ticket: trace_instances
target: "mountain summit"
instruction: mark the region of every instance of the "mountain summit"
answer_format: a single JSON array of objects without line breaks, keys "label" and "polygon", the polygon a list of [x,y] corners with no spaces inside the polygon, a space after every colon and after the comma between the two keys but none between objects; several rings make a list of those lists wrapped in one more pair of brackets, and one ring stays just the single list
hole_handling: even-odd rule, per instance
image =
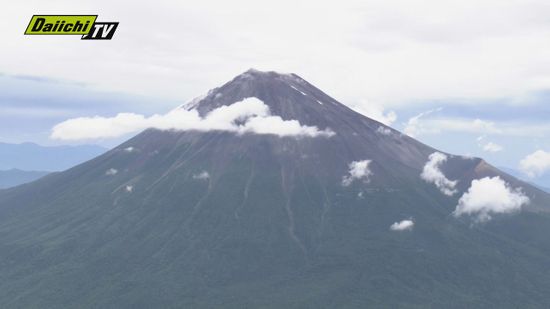
[{"label": "mountain summit", "polygon": [[294,119],[305,122],[305,124],[312,125],[324,126],[332,119],[333,113],[344,118],[349,110],[345,105],[340,103],[295,74],[282,74],[274,72],[264,72],[250,69],[219,88],[212,89],[207,95],[189,103],[185,108],[196,108],[202,114],[224,105],[230,105],[249,97],[255,97],[266,103],[274,115],[280,116],[284,119]]},{"label": "mountain summit", "polygon": [[[0,192],[0,300],[4,307],[159,308],[364,308],[368,307],[433,308],[542,308],[549,304],[550,276],[550,195],[494,168],[481,159],[444,154],[346,107],[296,75],[249,70],[204,96],[178,108],[196,110],[205,119],[214,114],[242,127],[253,120],[271,130],[228,131],[217,128],[206,130],[147,130],[100,156],[64,172],[51,174],[38,181]],[[279,125],[318,130],[332,134],[273,134]],[[233,115],[235,104],[244,109],[267,105],[267,116],[254,118],[254,113]]]}]

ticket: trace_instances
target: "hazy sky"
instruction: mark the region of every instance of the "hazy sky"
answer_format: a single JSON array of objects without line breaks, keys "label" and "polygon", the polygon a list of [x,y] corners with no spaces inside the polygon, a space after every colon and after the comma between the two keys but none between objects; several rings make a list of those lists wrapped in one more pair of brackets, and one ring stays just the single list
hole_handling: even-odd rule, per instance
[{"label": "hazy sky", "polygon": [[[2,38],[0,53],[0,141],[12,142],[33,141],[45,144],[60,143],[49,138],[51,127],[65,119],[82,116],[114,116],[117,112],[161,113],[231,79],[249,68],[296,73],[347,105],[445,151],[481,156],[498,165],[518,168],[520,160],[538,150],[550,152],[550,56],[550,1],[435,1],[299,1],[157,1],[22,1],[5,3],[0,12],[0,34]],[[23,32],[33,14],[99,14],[98,21],[119,21],[120,25],[111,41],[84,41],[72,36],[24,36]],[[111,145],[119,141],[107,140],[82,141]]]}]

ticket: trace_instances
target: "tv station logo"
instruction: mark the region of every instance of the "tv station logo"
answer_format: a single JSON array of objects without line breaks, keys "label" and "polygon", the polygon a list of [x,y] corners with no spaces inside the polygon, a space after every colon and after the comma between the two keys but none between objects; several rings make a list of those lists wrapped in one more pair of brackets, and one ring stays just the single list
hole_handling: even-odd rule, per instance
[{"label": "tv station logo", "polygon": [[27,35],[81,35],[81,40],[111,40],[118,26],[119,22],[96,22],[97,16],[99,15],[33,15],[28,25],[24,34]]}]

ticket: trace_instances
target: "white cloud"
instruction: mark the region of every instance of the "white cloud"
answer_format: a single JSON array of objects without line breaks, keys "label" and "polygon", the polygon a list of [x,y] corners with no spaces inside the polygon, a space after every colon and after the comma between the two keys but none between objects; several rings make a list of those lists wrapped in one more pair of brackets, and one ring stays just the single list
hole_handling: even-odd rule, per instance
[{"label": "white cloud", "polygon": [[[158,98],[159,104],[167,98],[183,101],[202,91],[221,84],[249,68],[296,72],[341,102],[357,102],[366,109],[376,101],[385,117],[390,109],[400,113],[400,107],[418,105],[437,100],[452,100],[460,105],[483,101],[494,102],[494,98],[516,98],[550,86],[550,66],[545,51],[550,49],[549,9],[544,0],[516,1],[481,0],[477,1],[413,1],[347,0],[336,4],[326,1],[305,0],[300,2],[283,0],[274,5],[242,0],[228,1],[175,2],[170,0],[151,2],[92,0],[73,1],[59,0],[56,5],[84,11],[99,5],[109,16],[100,14],[100,18],[124,21],[128,28],[120,28],[109,46],[90,46],[69,40],[61,40],[54,45],[43,44],[42,40],[25,38],[9,27],[0,27],[0,35],[13,45],[2,50],[0,66],[4,72],[16,74],[35,74],[87,83],[91,88],[137,93]],[[19,23],[31,11],[52,9],[43,0],[16,1],[3,8],[3,21],[6,25]],[[146,27],[138,17],[152,11],[159,13],[151,20],[157,27]],[[521,130],[525,136],[550,134],[547,130]],[[309,10],[314,10],[307,17],[302,13]],[[284,23],[280,22],[281,11],[285,17]],[[122,8],[132,5],[132,12]],[[26,59],[25,64],[12,59]],[[243,41],[247,47],[243,54]]]},{"label": "white cloud", "polygon": [[[548,37],[550,32],[549,9],[544,0],[518,1],[481,0],[475,1],[406,1],[350,0],[337,3],[306,0],[300,2],[281,0],[276,6],[250,0],[177,2],[169,0],[150,2],[91,0],[74,1],[60,0],[56,5],[84,11],[93,6],[102,7],[106,15],[99,18],[124,21],[133,31],[118,30],[109,46],[93,47],[62,39],[54,45],[43,44],[42,40],[30,40],[8,27],[0,27],[0,34],[5,41],[14,42],[12,48],[3,50],[0,65],[7,73],[32,74],[39,71],[48,76],[90,83],[102,88],[161,96],[175,96],[179,99],[188,98],[198,90],[217,85],[250,66],[300,73],[321,85],[329,85],[335,95],[348,94],[354,97],[405,103],[412,98],[420,101],[429,99],[509,96],[547,87],[550,68],[545,51],[550,49]],[[3,19],[6,25],[17,24],[31,11],[50,9],[42,0],[17,1],[3,8]],[[139,18],[152,11],[159,13],[150,18],[155,27],[149,27]],[[12,59],[26,59],[24,65]],[[242,51],[243,42],[247,43],[246,53]],[[132,11],[123,10],[131,4]],[[108,59],[96,55],[109,55]],[[312,14],[304,15],[310,9]]]},{"label": "white cloud", "polygon": [[116,175],[118,172],[118,170],[113,168],[108,169],[105,173],[106,175],[111,176]]},{"label": "white cloud", "polygon": [[432,134],[439,134],[445,132],[452,132],[492,134],[503,134],[505,132],[497,127],[495,123],[490,121],[479,119],[455,118],[428,118],[429,115],[442,110],[441,107],[437,109],[427,111],[410,118],[406,124],[404,131],[406,134],[412,137],[417,137],[421,135]]},{"label": "white cloud", "polygon": [[392,110],[388,111],[384,111],[384,108],[378,104],[374,104],[365,101],[361,101],[360,103],[350,105],[349,107],[355,111],[363,115],[382,123],[383,124],[389,126],[393,124],[397,119],[397,114]]},{"label": "white cloud", "polygon": [[530,154],[520,161],[520,169],[530,177],[533,178],[541,175],[550,170],[550,153],[542,150],[538,150],[531,154]]},{"label": "white cloud", "polygon": [[426,135],[441,134],[447,132],[468,133],[472,134],[499,135],[525,137],[547,137],[550,133],[550,124],[546,123],[532,122],[502,121],[498,122],[475,118],[436,117],[427,117],[434,112],[429,111],[410,118],[405,125],[404,133],[412,137],[418,137],[422,135]]},{"label": "white cloud", "polygon": [[414,221],[412,219],[409,219],[405,220],[401,220],[403,221],[393,223],[390,227],[390,230],[395,231],[409,231],[413,229],[414,225]]},{"label": "white cloud", "polygon": [[486,136],[484,135],[477,137],[478,146],[484,151],[487,152],[499,152],[503,150],[505,148],[504,147],[491,141],[485,142]]},{"label": "white cloud", "polygon": [[499,152],[503,150],[504,149],[502,146],[492,142],[489,142],[483,145],[483,150],[487,152]]},{"label": "white cloud", "polygon": [[[251,97],[227,106],[222,106],[208,113],[203,119],[196,110],[187,110],[183,108],[175,109],[164,115],[154,115],[150,117],[129,113],[122,113],[110,118],[104,117],[85,117],[70,119],[55,125],[51,134],[51,138],[61,140],[79,140],[120,137],[126,134],[133,133],[149,128],[155,128],[163,130],[196,130],[201,131],[218,130],[234,132],[241,134],[247,133],[266,134],[281,136],[302,136],[313,137],[320,136],[329,137],[335,134],[329,129],[320,130],[316,127],[301,125],[297,120],[284,120],[280,117],[270,115],[269,107],[259,99]],[[245,121],[237,125],[236,121]]]},{"label": "white cloud", "polygon": [[479,180],[473,180],[470,187],[467,192],[463,194],[453,214],[457,217],[464,215],[475,216],[477,222],[485,222],[491,219],[491,214],[506,213],[511,213],[519,211],[523,205],[529,204],[530,199],[519,189],[513,189],[507,183],[498,177],[486,177]]},{"label": "white cloud", "polygon": [[451,196],[457,192],[455,188],[457,181],[452,181],[446,178],[446,177],[440,169],[440,167],[447,159],[446,155],[438,152],[434,152],[429,156],[429,160],[425,165],[421,174],[421,178],[427,182],[435,184],[440,191],[446,195]]},{"label": "white cloud", "polygon": [[473,119],[451,118],[442,118],[440,119],[433,119],[432,126],[437,128],[439,132],[444,131],[458,132],[477,133],[501,133],[501,130],[496,127],[494,122],[480,119]]},{"label": "white cloud", "polygon": [[380,125],[376,131],[377,133],[388,136],[391,135],[392,131],[388,128],[381,126]]},{"label": "white cloud", "polygon": [[411,137],[415,137],[421,133],[426,130],[422,127],[421,118],[424,117],[436,112],[438,112],[442,110],[442,108],[437,108],[435,109],[429,110],[418,114],[412,117],[408,120],[404,129],[404,133],[410,136]]},{"label": "white cloud", "polygon": [[267,117],[252,117],[243,125],[239,129],[240,133],[273,134],[280,136],[302,136],[313,137],[320,136],[329,137],[334,135],[335,133],[328,129],[321,131],[316,127],[312,126],[303,126],[296,120],[284,120],[278,116],[269,116]]},{"label": "white cloud", "polygon": [[210,178],[210,176],[208,172],[207,171],[203,171],[198,174],[194,174],[193,177],[192,175],[193,179],[203,180],[206,180]]},{"label": "white cloud", "polygon": [[366,182],[370,181],[369,177],[373,174],[372,173],[369,168],[371,160],[364,160],[360,161],[354,161],[349,164],[349,175],[344,176],[342,180],[342,186],[349,186],[354,180],[358,180],[362,179]]}]

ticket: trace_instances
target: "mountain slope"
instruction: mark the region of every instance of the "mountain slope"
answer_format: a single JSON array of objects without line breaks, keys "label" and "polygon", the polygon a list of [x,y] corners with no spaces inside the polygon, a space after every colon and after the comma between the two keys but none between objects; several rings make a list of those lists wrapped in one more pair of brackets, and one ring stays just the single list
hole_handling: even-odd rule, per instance
[{"label": "mountain slope", "polygon": [[[367,307],[438,308],[541,308],[550,303],[550,242],[546,236],[550,232],[549,195],[492,167],[482,160],[453,156],[441,167],[447,177],[457,181],[458,195],[448,196],[419,177],[433,149],[348,109],[296,75],[283,75],[270,72],[248,71],[185,108],[195,108],[203,114],[249,97],[256,97],[269,106],[273,115],[336,132],[332,137],[284,137],[216,131],[203,132],[147,130],[103,155],[64,172],[49,175],[38,181],[0,192],[0,300],[5,307],[162,308],[282,308],[363,308]],[[451,216],[461,194],[467,190],[472,180],[489,176],[499,176],[515,187],[521,186],[532,202],[521,213],[497,216],[485,224],[473,224],[470,219]],[[351,161],[370,160],[370,181],[361,178],[343,186]],[[413,217],[413,231],[391,231],[390,224]]]}]

